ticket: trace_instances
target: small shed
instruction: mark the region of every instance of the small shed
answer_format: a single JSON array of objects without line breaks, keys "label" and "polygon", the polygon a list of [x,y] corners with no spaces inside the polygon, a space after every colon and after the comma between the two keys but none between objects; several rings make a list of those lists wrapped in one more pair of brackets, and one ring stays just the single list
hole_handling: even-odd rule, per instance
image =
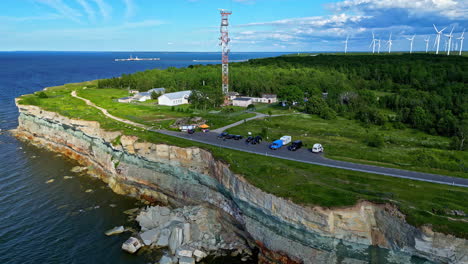
[{"label": "small shed", "polygon": [[158,103],[161,105],[173,106],[185,104],[188,104],[188,99],[193,91],[187,90],[183,91],[171,93],[167,93],[158,97]]},{"label": "small shed", "polygon": [[133,97],[125,97],[117,99],[118,102],[123,103],[130,103],[133,99]]}]

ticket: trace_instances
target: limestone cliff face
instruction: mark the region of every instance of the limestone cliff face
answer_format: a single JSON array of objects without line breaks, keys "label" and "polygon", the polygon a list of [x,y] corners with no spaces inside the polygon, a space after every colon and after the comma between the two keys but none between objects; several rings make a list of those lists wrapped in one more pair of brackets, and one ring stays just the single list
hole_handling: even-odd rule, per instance
[{"label": "limestone cliff face", "polygon": [[[376,205],[365,201],[349,208],[331,209],[298,205],[288,200],[266,193],[247,182],[241,175],[237,175],[230,171],[229,165],[214,159],[210,152],[196,147],[184,148],[162,144],[155,144],[139,141],[137,137],[123,135],[119,132],[110,132],[103,130],[97,122],[70,119],[52,112],[45,111],[35,106],[17,105],[20,111],[19,126],[15,132],[17,137],[62,153],[89,167],[117,193],[153,199],[172,205],[204,204],[218,208],[226,214],[246,231],[246,236],[256,241],[262,253],[259,261],[266,262],[302,263],[366,263],[377,257],[368,252],[378,254],[377,258],[399,259],[403,262],[414,260],[418,256],[437,262],[458,263],[468,262],[468,244],[467,240],[416,228],[407,224],[403,215],[391,205]],[[111,144],[120,136],[120,144],[116,146]],[[390,250],[380,250],[371,246],[376,246]]]}]

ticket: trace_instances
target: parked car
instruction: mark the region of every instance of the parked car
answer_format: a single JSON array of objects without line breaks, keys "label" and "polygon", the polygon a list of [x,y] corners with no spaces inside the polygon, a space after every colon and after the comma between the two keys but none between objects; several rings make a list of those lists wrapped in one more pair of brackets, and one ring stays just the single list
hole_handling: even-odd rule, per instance
[{"label": "parked car", "polygon": [[257,136],[251,141],[252,142],[250,143],[255,145],[256,144],[260,144],[262,142],[262,138],[261,136]]},{"label": "parked car", "polygon": [[223,132],[217,136],[219,137],[217,138],[223,138],[227,135],[229,134],[227,132]]},{"label": "parked car", "polygon": [[288,145],[288,150],[293,151],[295,151],[301,148],[303,144],[302,142],[303,141],[297,140],[293,142],[292,143],[289,147]]},{"label": "parked car", "polygon": [[187,130],[188,134],[194,134],[195,133],[195,129],[189,129]]},{"label": "parked car", "polygon": [[224,139],[233,139],[234,137],[234,135],[230,134],[228,134],[224,136]]},{"label": "parked car", "polygon": [[254,139],[254,137],[252,136],[248,136],[245,142],[247,143],[247,144],[252,142]]},{"label": "parked car", "polygon": [[313,145],[312,152],[314,153],[318,153],[323,152],[324,149],[323,148],[321,144],[317,143]]},{"label": "parked car", "polygon": [[238,140],[243,139],[243,136],[239,135],[234,135],[233,138],[234,140]]},{"label": "parked car", "polygon": [[284,145],[282,140],[276,140],[271,143],[273,144],[270,144],[269,148],[273,150],[276,150],[280,148]]}]

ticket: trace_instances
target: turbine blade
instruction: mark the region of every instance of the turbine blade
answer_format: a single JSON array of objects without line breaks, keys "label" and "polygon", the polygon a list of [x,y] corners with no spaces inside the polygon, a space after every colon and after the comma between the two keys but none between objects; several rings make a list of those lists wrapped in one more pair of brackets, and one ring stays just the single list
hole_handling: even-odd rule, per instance
[{"label": "turbine blade", "polygon": [[438,32],[438,30],[436,26],[435,25],[434,23],[433,26],[436,32]]}]

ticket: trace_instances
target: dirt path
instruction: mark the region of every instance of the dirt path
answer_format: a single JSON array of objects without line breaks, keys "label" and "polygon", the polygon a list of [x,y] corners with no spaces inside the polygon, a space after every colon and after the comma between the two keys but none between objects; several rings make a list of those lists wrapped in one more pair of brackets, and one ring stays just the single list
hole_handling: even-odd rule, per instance
[{"label": "dirt path", "polygon": [[71,97],[72,96],[79,99],[84,101],[87,105],[91,106],[99,110],[106,116],[110,118],[127,124],[138,127],[146,129],[150,128],[146,126],[138,123],[133,122],[129,120],[120,118],[112,115],[105,109],[96,105],[89,100],[81,97],[76,94],[76,91],[72,91],[71,93]]}]

